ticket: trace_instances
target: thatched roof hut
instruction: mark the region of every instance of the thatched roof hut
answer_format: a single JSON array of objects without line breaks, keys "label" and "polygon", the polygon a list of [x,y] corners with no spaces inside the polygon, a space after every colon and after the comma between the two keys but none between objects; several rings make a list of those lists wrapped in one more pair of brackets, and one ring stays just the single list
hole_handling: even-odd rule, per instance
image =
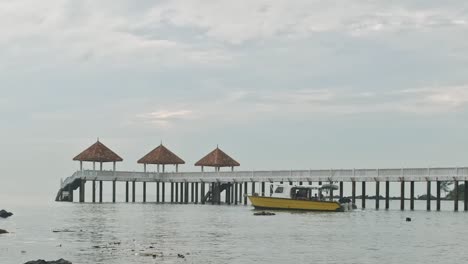
[{"label": "thatched roof hut", "polygon": [[221,167],[231,167],[233,171],[235,166],[240,166],[240,163],[239,163],[217,147],[217,148],[208,154],[196,163],[195,162],[195,166],[201,166],[202,168],[202,172],[204,167],[215,167],[216,171],[219,171]]}]

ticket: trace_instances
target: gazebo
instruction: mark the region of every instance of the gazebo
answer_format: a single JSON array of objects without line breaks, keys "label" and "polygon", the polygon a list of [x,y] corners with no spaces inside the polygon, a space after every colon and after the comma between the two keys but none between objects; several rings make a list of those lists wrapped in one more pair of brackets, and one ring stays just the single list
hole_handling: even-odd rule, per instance
[{"label": "gazebo", "polygon": [[185,164],[185,161],[172,152],[168,149],[161,143],[160,145],[151,151],[139,160],[138,159],[138,163],[144,165],[144,172],[148,171],[147,170],[147,164],[153,164],[157,165],[157,172],[160,172],[160,165],[162,165],[162,172],[165,172],[165,165],[174,165],[176,169],[176,172],[178,172],[178,164]]},{"label": "gazebo", "polygon": [[95,166],[96,162],[100,163],[100,170],[102,171],[103,167],[103,163],[112,162],[113,164],[113,171],[117,170],[116,169],[116,162],[120,162],[124,160],[110,149],[102,143],[101,143],[98,138],[97,142],[76,156],[73,160],[80,161],[80,171],[83,171],[83,162],[93,162],[93,170],[97,170]]},{"label": "gazebo", "polygon": [[221,166],[222,167],[231,167],[232,172],[233,171],[235,166],[240,166],[240,164],[224,152],[217,146],[216,149],[211,152],[204,157],[196,163],[195,162],[195,166],[201,166],[201,171],[203,172],[204,171],[204,167],[214,167],[216,171],[220,171]]}]

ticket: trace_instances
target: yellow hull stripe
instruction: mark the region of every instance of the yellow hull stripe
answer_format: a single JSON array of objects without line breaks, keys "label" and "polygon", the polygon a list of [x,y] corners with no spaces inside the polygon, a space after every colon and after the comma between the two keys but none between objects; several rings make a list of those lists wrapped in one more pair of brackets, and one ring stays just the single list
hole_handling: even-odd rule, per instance
[{"label": "yellow hull stripe", "polygon": [[321,211],[338,211],[340,208],[340,204],[336,202],[330,201],[317,201],[297,200],[282,198],[265,197],[257,196],[248,196],[253,206],[257,208],[274,209],[283,209],[298,210]]}]

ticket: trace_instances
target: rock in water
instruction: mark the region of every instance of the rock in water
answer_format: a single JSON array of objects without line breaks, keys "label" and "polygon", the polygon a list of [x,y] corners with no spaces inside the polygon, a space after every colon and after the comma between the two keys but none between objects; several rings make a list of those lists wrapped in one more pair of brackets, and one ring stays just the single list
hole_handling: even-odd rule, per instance
[{"label": "rock in water", "polygon": [[6,230],[0,229],[0,234],[4,234],[8,233]]},{"label": "rock in water", "polygon": [[413,220],[409,217],[406,217],[406,222],[411,222]]},{"label": "rock in water", "polygon": [[0,218],[7,218],[13,215],[13,213],[9,212],[6,211],[2,209],[1,211],[0,209]]},{"label": "rock in water", "polygon": [[262,211],[263,212],[255,212],[254,215],[257,216],[270,216],[275,215],[275,213]]},{"label": "rock in water", "polygon": [[63,259],[58,259],[60,260],[52,261],[39,260],[33,261],[29,261],[24,264],[72,264],[72,263],[68,261]]}]

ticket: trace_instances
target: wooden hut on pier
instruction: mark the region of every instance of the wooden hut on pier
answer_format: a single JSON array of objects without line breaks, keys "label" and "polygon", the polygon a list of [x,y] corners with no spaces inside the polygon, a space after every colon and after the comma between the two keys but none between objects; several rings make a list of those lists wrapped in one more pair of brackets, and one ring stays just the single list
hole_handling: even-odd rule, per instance
[{"label": "wooden hut on pier", "polygon": [[144,165],[144,172],[147,172],[147,164],[152,164],[157,165],[157,172],[160,172],[160,165],[162,165],[162,172],[165,173],[165,165],[174,165],[176,169],[176,172],[178,172],[178,164],[185,164],[185,161],[168,149],[161,143],[160,145],[151,151],[139,160],[138,159],[138,163]]},{"label": "wooden hut on pier", "polygon": [[216,149],[211,152],[204,157],[196,163],[195,162],[195,166],[201,166],[201,170],[204,171],[204,167],[214,167],[216,171],[220,171],[221,166],[222,167],[231,167],[231,170],[234,171],[234,167],[239,166],[240,166],[240,163],[239,163],[224,152],[217,146]]},{"label": "wooden hut on pier", "polygon": [[116,162],[120,162],[124,160],[118,155],[102,143],[98,139],[96,143],[95,143],[72,159],[76,161],[80,161],[80,171],[83,171],[83,162],[93,162],[93,170],[97,170],[95,166],[96,162],[100,163],[100,172],[103,168],[103,163],[113,162],[113,172],[116,168]]}]

